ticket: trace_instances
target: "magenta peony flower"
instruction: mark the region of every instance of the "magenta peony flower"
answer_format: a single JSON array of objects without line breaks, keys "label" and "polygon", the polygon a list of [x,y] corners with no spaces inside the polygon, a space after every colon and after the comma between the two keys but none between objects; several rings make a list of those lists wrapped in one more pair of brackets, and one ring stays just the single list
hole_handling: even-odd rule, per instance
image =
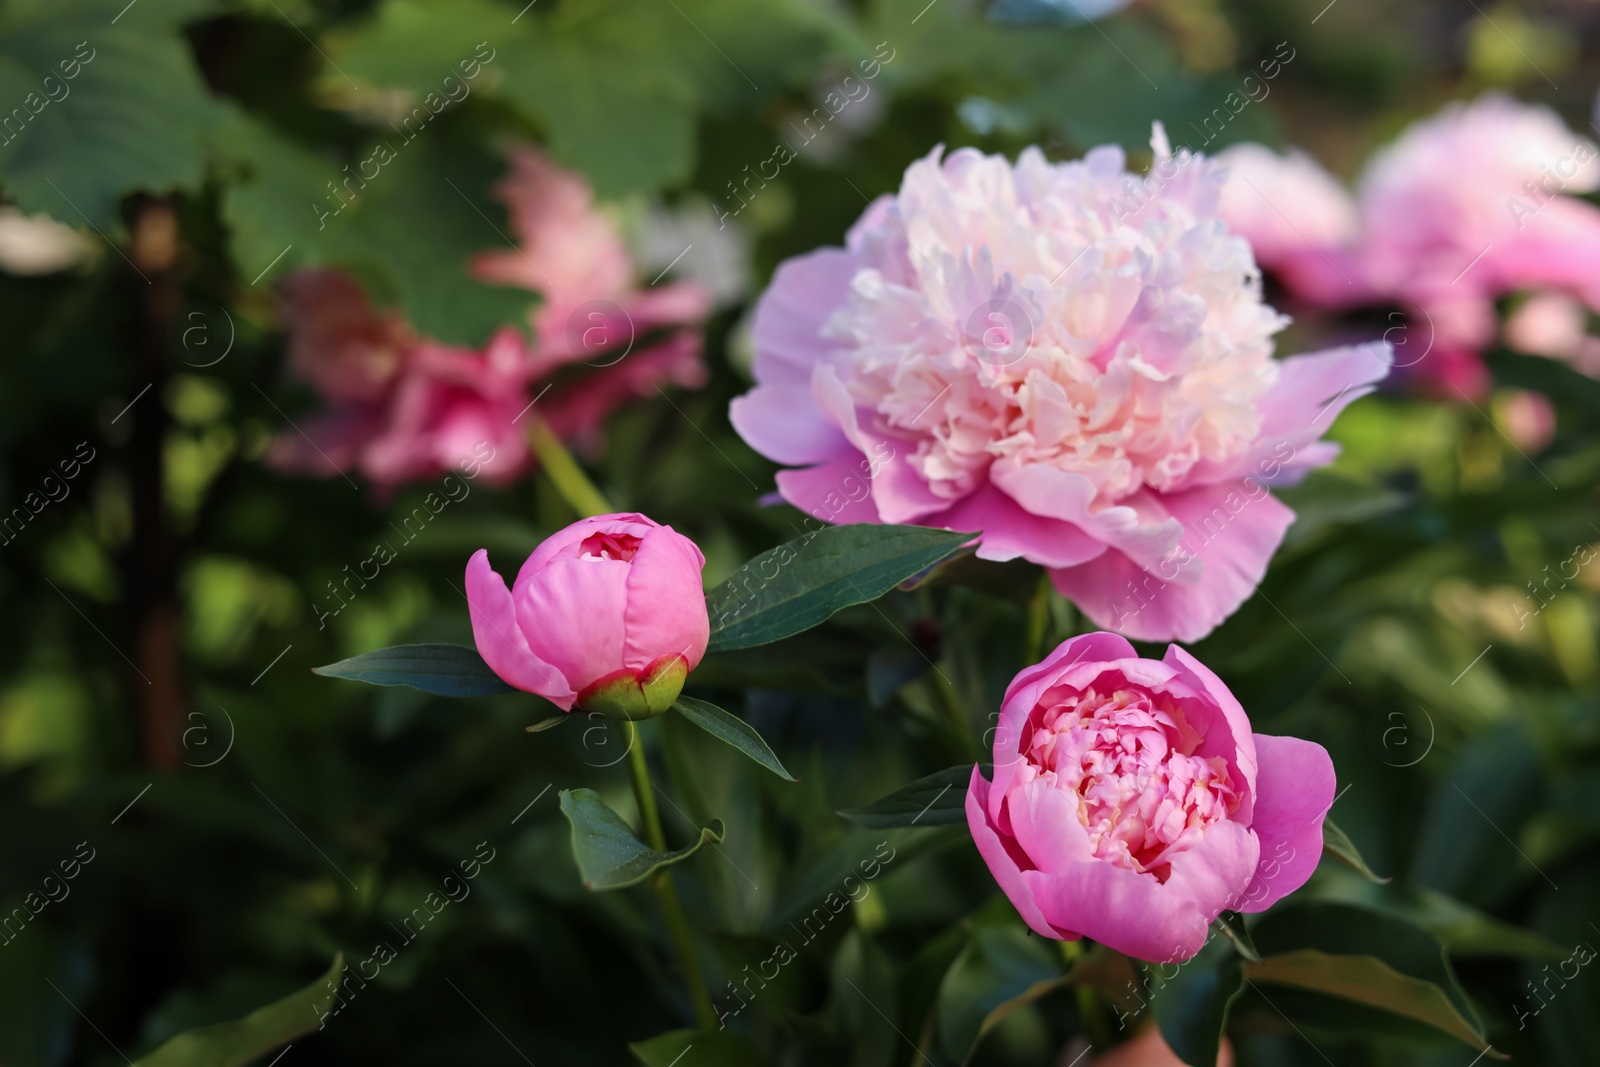
[{"label": "magenta peony flower", "polygon": [[1042,662],[1017,674],[1005,694],[994,742],[994,780],[986,781],[975,766],[966,803],[969,825],[979,850],[1002,889],[1034,932],[1067,941],[1085,936],[1138,959],[1170,963],[1191,958],[1204,946],[1210,923],[1224,910],[1260,912],[1307,881],[1322,855],[1322,824],[1334,798],[1334,765],[1323,747],[1302,739],[1252,734],[1245,711],[1217,676],[1176,645],[1160,661],[1141,659],[1123,637],[1096,632],[1065,641]]},{"label": "magenta peony flower", "polygon": [[1600,311],[1600,209],[1575,197],[1600,188],[1600,148],[1569,130],[1554,112],[1489,93],[1469,105],[1454,104],[1412,127],[1368,162],[1353,201],[1326,172],[1301,153],[1282,158],[1258,145],[1236,145],[1218,156],[1232,171],[1222,199],[1222,217],[1254,245],[1258,261],[1296,296],[1314,305],[1338,309],[1370,304],[1399,304],[1407,315],[1403,339],[1396,337],[1397,369],[1440,386],[1446,395],[1482,396],[1490,383],[1480,353],[1496,339],[1496,298],[1518,291],[1560,294]]},{"label": "magenta peony flower", "polygon": [[523,564],[511,589],[490,566],[486,549],[474,553],[466,568],[466,590],[476,646],[490,668],[508,685],[542,696],[568,712],[575,706],[622,718],[639,719],[665,712],[677,698],[687,674],[701,661],[709,640],[709,622],[702,585],[703,554],[691,540],[640,514],[624,513],[582,519],[546,539]]},{"label": "magenta peony flower", "polygon": [[705,381],[698,324],[709,311],[709,294],[697,283],[675,283],[635,290],[634,269],[614,224],[598,210],[582,177],[559,169],[530,147],[511,150],[511,174],[497,189],[510,210],[521,248],[478,256],[472,268],[484,281],[537,291],[543,300],[529,318],[534,344],[508,326],[480,349],[446,345],[418,335],[395,312],[378,313],[350,277],[333,270],[299,271],[285,282],[293,373],[313,386],[330,405],[330,414],[277,437],[267,457],[275,467],[324,476],[357,470],[384,490],[402,482],[431,478],[467,463],[495,484],[524,475],[535,459],[524,437],[531,404],[561,439],[593,439],[611,410],[636,397],[653,396],[661,384],[697,387]]},{"label": "magenta peony flower", "polygon": [[1272,337],[1287,321],[1261,302],[1260,280],[1248,246],[1215,218],[1224,172],[1203,157],[1170,154],[1158,127],[1153,170],[1144,180],[1126,172],[1120,148],[1098,147],[1082,161],[1054,165],[1030,147],[1015,164],[965,148],[941,161],[939,150],[909,167],[898,195],[881,197],[849,232],[846,248],[820,250],[782,264],[755,311],[756,389],[732,403],[732,424],[758,452],[796,468],[776,475],[782,497],[824,521],[911,523],[983,532],[978,556],[998,561],[1022,557],[1049,568],[1055,585],[1099,625],[1149,640],[1202,638],[1251,594],[1294,515],[1265,490],[1332,459],[1336,447],[1317,440],[1343,407],[1385,374],[1384,347],[1376,344],[1275,362]]}]

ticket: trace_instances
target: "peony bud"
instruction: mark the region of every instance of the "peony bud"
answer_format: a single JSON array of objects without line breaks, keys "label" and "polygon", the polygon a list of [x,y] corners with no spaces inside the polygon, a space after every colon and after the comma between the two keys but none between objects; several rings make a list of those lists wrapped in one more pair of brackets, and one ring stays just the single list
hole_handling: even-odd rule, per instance
[{"label": "peony bud", "polygon": [[490,668],[508,685],[542,696],[568,712],[575,706],[613,717],[638,720],[665,712],[677,698],[687,674],[702,660],[709,638],[709,623],[701,580],[704,558],[694,542],[640,514],[600,515],[574,523],[545,540],[523,564],[510,591],[489,563],[486,550],[475,552],[466,569],[466,587],[476,647]]}]

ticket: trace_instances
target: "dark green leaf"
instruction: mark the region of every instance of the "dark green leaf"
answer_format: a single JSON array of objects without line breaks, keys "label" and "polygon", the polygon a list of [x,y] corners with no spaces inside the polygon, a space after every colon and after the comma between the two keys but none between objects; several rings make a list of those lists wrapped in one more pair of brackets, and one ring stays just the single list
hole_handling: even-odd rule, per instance
[{"label": "dark green leaf", "polygon": [[564,713],[546,718],[525,728],[526,732],[535,733],[542,732],[564,724],[569,720],[569,714]]},{"label": "dark green leaf", "polygon": [[343,955],[336,955],[328,972],[309,985],[240,1019],[187,1031],[172,1038],[138,1061],[133,1067],[240,1067],[318,1027],[325,1017],[344,969]]},{"label": "dark green leaf", "polygon": [[[1179,1058],[1192,1067],[1215,1067],[1220,1043],[1233,1004],[1244,987],[1241,955],[1222,938],[1212,938],[1197,957],[1179,966],[1165,965],[1145,967],[1146,996],[1163,1037]],[[1172,970],[1176,973],[1169,979],[1167,970]]]},{"label": "dark green leaf", "polygon": [[451,644],[415,644],[394,646],[365,653],[329,665],[313,668],[315,674],[387,686],[403,685],[441,696],[464,697],[516,691],[494,674],[474,648]]},{"label": "dark green leaf", "polygon": [[710,703],[681,695],[671,710],[708,733],[738,750],[754,761],[785,780],[795,781],[757,731],[743,720]]},{"label": "dark green leaf", "polygon": [[1241,914],[1237,912],[1224,911],[1213,924],[1213,929],[1222,933],[1233,946],[1236,952],[1245,960],[1255,962],[1260,958]]},{"label": "dark green leaf", "polygon": [[724,835],[723,823],[718,819],[702,830],[693,844],[671,852],[659,852],[640,842],[622,819],[608,807],[594,790],[581,788],[561,791],[559,805],[571,824],[573,850],[584,885],[591,890],[600,891],[621,888],[637,884],[661,868],[678,863],[694,854],[708,841],[720,842]]},{"label": "dark green leaf", "polygon": [[1560,360],[1508,352],[1489,354],[1486,360],[1497,384],[1536,390],[1558,401],[1574,403],[1593,413],[1600,413],[1600,382]]},{"label": "dark green leaf", "polygon": [[962,1063],[967,1062],[985,1036],[1014,1011],[1064,985],[1063,962],[1052,944],[1032,935],[1011,915],[1012,922],[977,924],[972,939],[946,973],[938,996],[938,1023],[941,1046],[950,1057]]},{"label": "dark green leaf", "polygon": [[1387,884],[1392,879],[1378,876],[1370,868],[1354,844],[1330,817],[1325,817],[1323,827],[1324,851],[1333,856],[1374,883]]},{"label": "dark green leaf", "polygon": [[[0,11],[0,100],[28,117],[19,132],[9,126],[0,150],[0,181],[24,211],[46,213],[73,226],[90,225],[105,231],[120,229],[119,202],[126,193],[198,189],[205,175],[204,132],[222,119],[225,111],[208,93],[176,23],[206,6],[195,3],[145,5],[112,22],[124,5],[113,0],[7,3]],[[51,100],[43,80],[48,77],[59,97]]]},{"label": "dark green leaf", "polygon": [[[913,781],[865,807],[840,811],[841,815],[862,826],[876,829],[898,827],[951,825],[965,822],[965,800],[973,769],[971,765],[958,765]],[[990,768],[983,764],[980,769],[986,773]]]},{"label": "dark green leaf", "polygon": [[500,327],[522,323],[538,298],[533,292],[481,283],[468,275],[469,258],[488,249],[509,248],[503,209],[489,189],[504,168],[497,158],[452,136],[447,110],[425,128],[394,130],[355,153],[351,174],[365,162],[374,175],[365,184],[347,177],[343,162],[314,154],[250,118],[237,114],[213,139],[219,154],[247,172],[225,189],[222,212],[231,232],[233,255],[242,276],[264,283],[297,267],[334,266],[356,275],[377,307],[398,305],[419,332],[442,341],[479,345]]},{"label": "dark green leaf", "polygon": [[1251,981],[1280,983],[1354,1001],[1414,1019],[1456,1037],[1480,1050],[1486,1043],[1474,1007],[1457,982],[1441,944],[1427,932],[1395,916],[1347,904],[1314,902],[1290,904],[1267,913],[1257,923],[1252,934],[1263,960],[1245,965],[1245,974]]},{"label": "dark green leaf", "polygon": [[911,526],[855,524],[822,528],[759,555],[706,596],[712,627],[710,652],[746,648],[775,641],[817,626],[843,607],[875,600],[905,579],[960,552],[976,535]]},{"label": "dark green leaf", "polygon": [[[714,1030],[702,1031],[683,1029],[667,1032],[643,1041],[631,1043],[628,1047],[646,1067],[750,1067],[758,1067],[765,1062],[756,1049],[747,1039],[728,1030]],[[693,1048],[693,1055],[686,1055]]]}]

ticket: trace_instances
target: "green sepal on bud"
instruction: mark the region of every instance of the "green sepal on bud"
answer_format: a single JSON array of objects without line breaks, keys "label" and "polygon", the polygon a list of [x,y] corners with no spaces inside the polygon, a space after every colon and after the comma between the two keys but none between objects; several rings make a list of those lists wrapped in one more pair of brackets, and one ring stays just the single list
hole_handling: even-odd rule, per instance
[{"label": "green sepal on bud", "polygon": [[575,702],[575,708],[613,718],[637,721],[660,715],[668,710],[678,698],[689,671],[687,660],[682,656],[675,654],[659,658],[642,670],[624,669],[603,677],[580,692]]}]

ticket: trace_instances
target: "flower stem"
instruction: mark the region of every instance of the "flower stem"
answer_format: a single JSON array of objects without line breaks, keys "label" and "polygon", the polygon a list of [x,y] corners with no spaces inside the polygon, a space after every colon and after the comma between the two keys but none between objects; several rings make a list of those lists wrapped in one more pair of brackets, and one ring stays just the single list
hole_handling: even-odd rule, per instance
[{"label": "flower stem", "polygon": [[[717,1017],[697,959],[686,919],[677,895],[671,869],[662,869],[652,880],[669,934],[678,955],[699,1029],[715,1029]],[[645,831],[646,843],[657,852],[666,852],[666,842],[637,724],[629,721],[629,775]]]},{"label": "flower stem", "polygon": [[1043,658],[1050,621],[1050,596],[1052,588],[1048,572],[1043,572],[1036,590],[1029,602],[1025,646],[1025,665],[1037,664]]},{"label": "flower stem", "polygon": [[544,471],[565,501],[582,517],[611,513],[614,509],[591,481],[566,447],[545,421],[536,414],[530,414],[527,438],[531,448],[539,459]]},{"label": "flower stem", "polygon": [[980,754],[972,737],[971,726],[965,707],[954,685],[941,667],[935,664],[932,671],[933,684],[951,718],[957,741],[968,758],[977,759]]},{"label": "flower stem", "polygon": [[1095,989],[1075,973],[1085,954],[1084,943],[1080,941],[1059,941],[1061,956],[1068,966],[1068,975],[1073,978],[1073,987],[1080,1018],[1092,1047],[1102,1050],[1110,1046],[1111,1040]]}]

